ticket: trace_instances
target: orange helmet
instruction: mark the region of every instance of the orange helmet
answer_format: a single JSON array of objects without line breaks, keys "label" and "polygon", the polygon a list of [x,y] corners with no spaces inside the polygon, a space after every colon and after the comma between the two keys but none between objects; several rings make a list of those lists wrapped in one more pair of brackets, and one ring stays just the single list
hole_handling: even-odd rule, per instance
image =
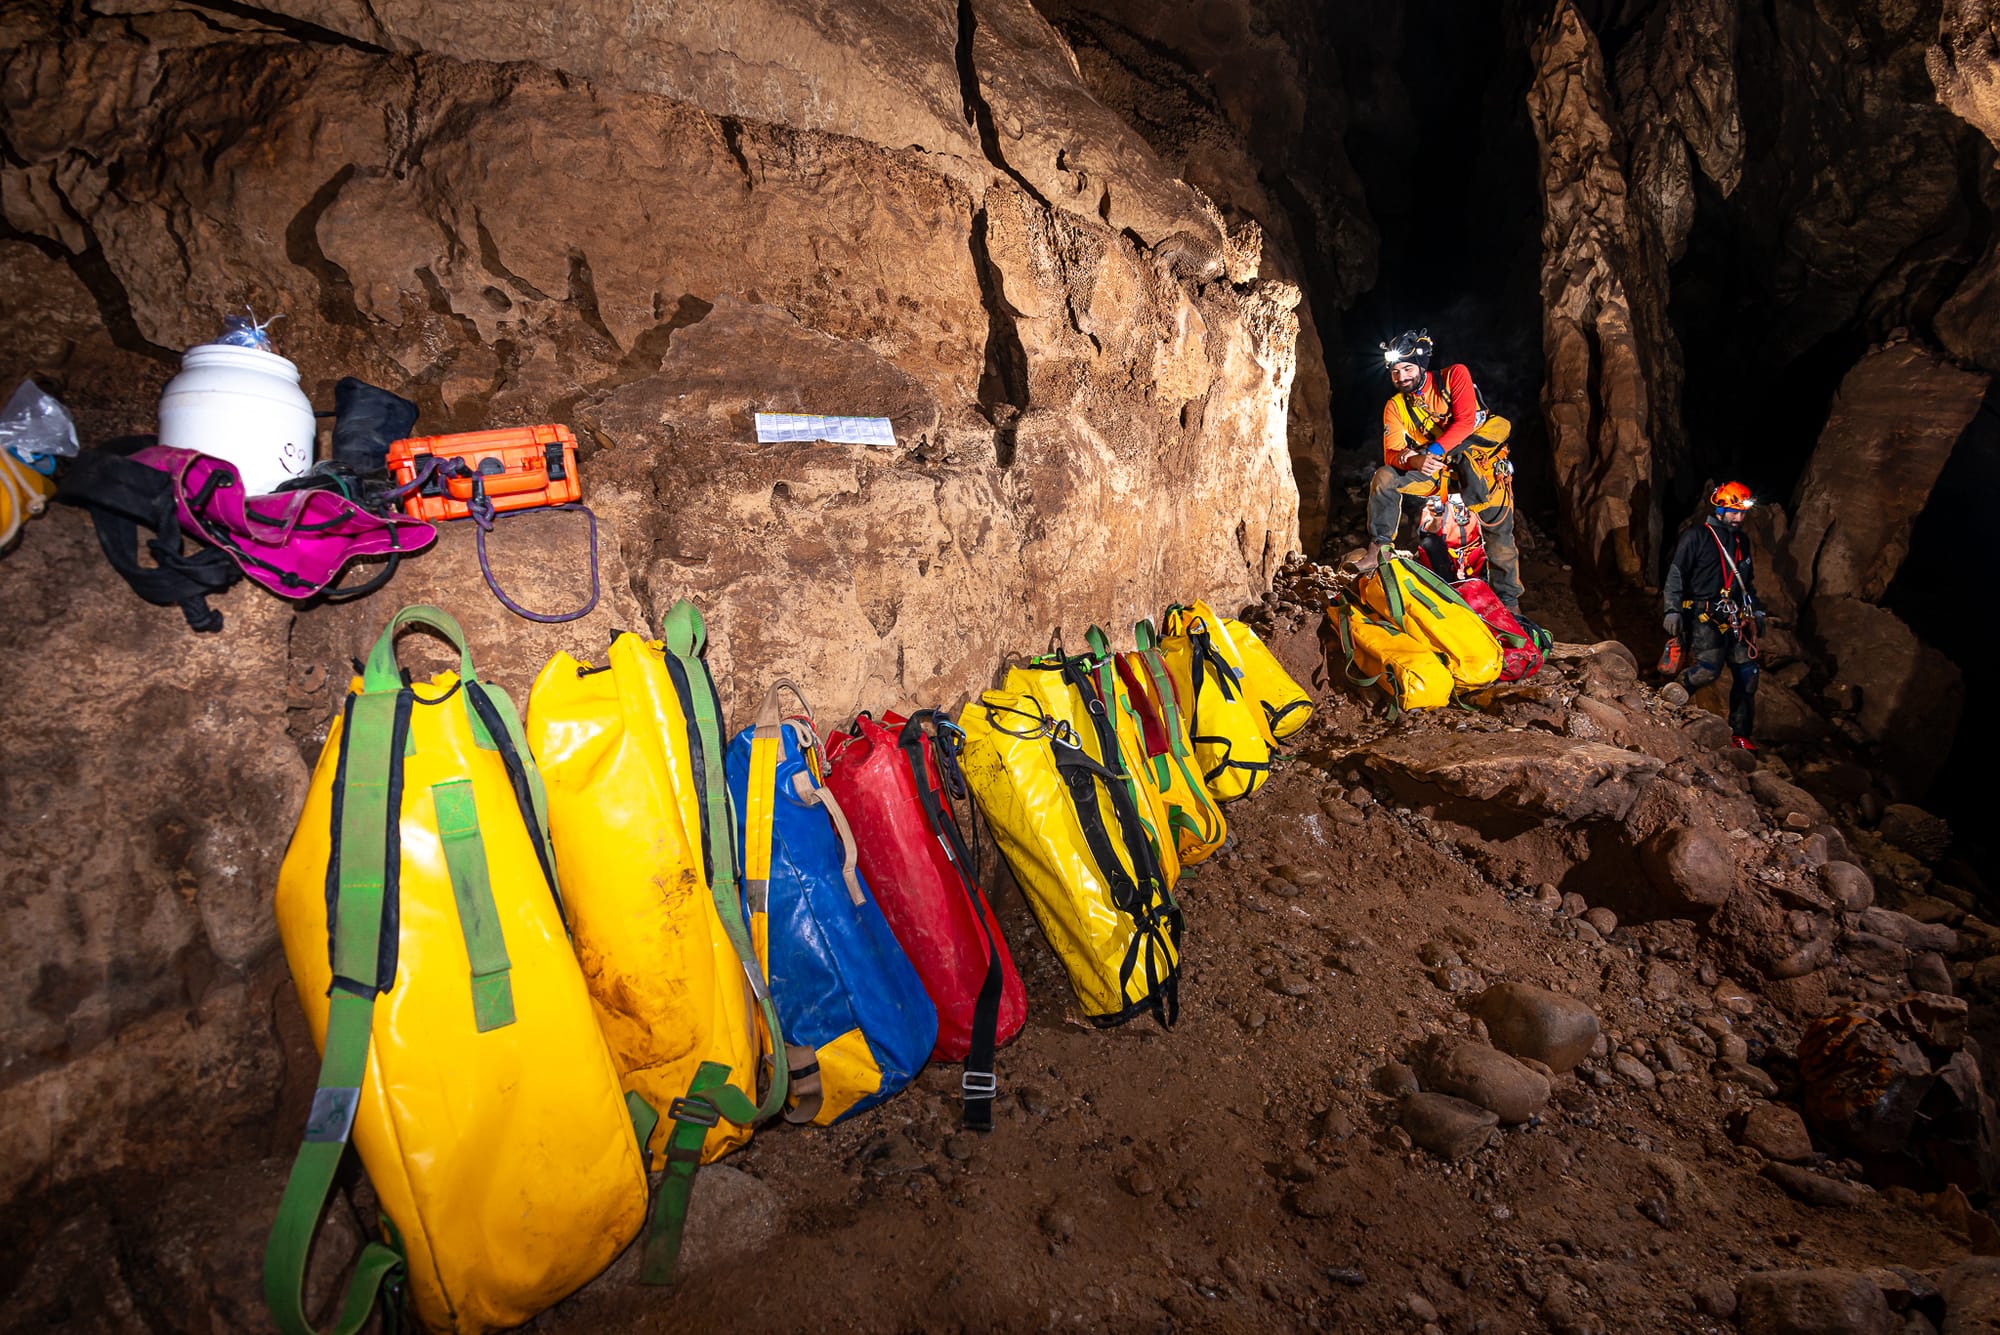
[{"label": "orange helmet", "polygon": [[1716,488],[1710,498],[1711,504],[1719,510],[1747,511],[1753,507],[1754,499],[1750,490],[1740,482],[1730,481]]}]

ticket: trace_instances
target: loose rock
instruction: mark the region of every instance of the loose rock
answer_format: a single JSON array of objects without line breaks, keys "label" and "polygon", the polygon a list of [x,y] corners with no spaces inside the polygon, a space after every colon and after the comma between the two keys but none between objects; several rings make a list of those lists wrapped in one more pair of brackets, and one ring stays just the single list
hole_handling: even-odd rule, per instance
[{"label": "loose rock", "polygon": [[1616,1073],[1635,1085],[1643,1089],[1653,1089],[1657,1083],[1657,1078],[1651,1069],[1630,1053],[1620,1051],[1612,1056],[1611,1065]]},{"label": "loose rock", "polygon": [[1599,1036],[1599,1022],[1592,1009],[1580,1001],[1527,983],[1503,982],[1486,989],[1474,1003],[1473,1010],[1485,1023],[1494,1046],[1511,1055],[1540,1061],[1558,1074],[1571,1070],[1588,1055]]},{"label": "loose rock", "polygon": [[1415,1144],[1444,1159],[1453,1161],[1463,1158],[1484,1146],[1499,1123],[1498,1116],[1485,1108],[1451,1095],[1426,1092],[1409,1096],[1402,1102],[1399,1124]]},{"label": "loose rock", "polygon": [[1849,1208],[1859,1205],[1864,1198],[1864,1190],[1854,1184],[1812,1173],[1807,1169],[1790,1164],[1771,1162],[1764,1166],[1763,1175],[1775,1182],[1788,1194],[1803,1203],[1822,1208]]},{"label": "loose rock", "polygon": [[1496,1114],[1503,1125],[1516,1125],[1528,1121],[1545,1107],[1551,1094],[1549,1081],[1508,1055],[1487,1045],[1463,1039],[1440,1038],[1425,1046],[1417,1055],[1416,1071],[1425,1088],[1466,1099]]},{"label": "loose rock", "polygon": [[1810,1159],[1815,1151],[1803,1118],[1793,1109],[1782,1104],[1758,1103],[1738,1116],[1734,1133],[1737,1142],[1757,1151],[1769,1159],[1787,1163],[1799,1163]]},{"label": "loose rock", "polygon": [[1866,870],[1850,862],[1836,860],[1827,863],[1820,868],[1821,887],[1843,909],[1850,912],[1859,912],[1873,904],[1875,896],[1873,881]]},{"label": "loose rock", "polygon": [[1746,1335],[1891,1335],[1895,1322],[1882,1292],[1864,1276],[1846,1270],[1765,1271],[1743,1276],[1737,1287],[1738,1327]]}]

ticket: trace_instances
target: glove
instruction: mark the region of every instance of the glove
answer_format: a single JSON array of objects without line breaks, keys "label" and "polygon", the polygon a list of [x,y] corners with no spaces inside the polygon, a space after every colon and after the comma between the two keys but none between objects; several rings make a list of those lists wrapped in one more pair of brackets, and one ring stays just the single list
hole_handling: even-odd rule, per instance
[{"label": "glove", "polygon": [[1662,624],[1664,629],[1668,634],[1677,636],[1680,628],[1681,618],[1679,611],[1669,611],[1665,616]]},{"label": "glove", "polygon": [[1754,613],[1755,633],[1761,637],[1764,633],[1766,625],[1766,613],[1760,610]]}]

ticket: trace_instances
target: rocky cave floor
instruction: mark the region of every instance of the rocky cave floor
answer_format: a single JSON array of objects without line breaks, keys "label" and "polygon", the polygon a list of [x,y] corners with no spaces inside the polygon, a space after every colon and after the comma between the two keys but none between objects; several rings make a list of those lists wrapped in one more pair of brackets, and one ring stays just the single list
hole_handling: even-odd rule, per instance
[{"label": "rocky cave floor", "polygon": [[[834,1129],[772,1129],[698,1179],[681,1282],[670,1294],[634,1285],[635,1253],[532,1325],[543,1332],[914,1330],[1933,1331],[1997,1328],[2000,1272],[2000,1231],[1954,1186],[1991,1168],[1992,1104],[1965,1069],[1994,1027],[1980,990],[1999,978],[2000,930],[1980,919],[1932,824],[1852,790],[1852,769],[1820,755],[1732,752],[1713,713],[1663,702],[1629,650],[1594,638],[1566,573],[1529,542],[1529,605],[1565,643],[1538,677],[1451,709],[1389,721],[1374,698],[1333,686],[1263,793],[1231,806],[1228,846],[1180,882],[1188,923],[1180,1025],[1096,1030],[1076,1014],[1061,970],[1011,886],[996,897],[1030,993],[1028,1027],[1000,1056],[1001,1116],[988,1137],[957,1129],[957,1067],[928,1069],[905,1095]],[[270,1159],[175,1180],[89,1183],[40,1215],[0,1324],[17,1329],[174,1330],[191,1285],[211,1313],[262,1328],[255,1268],[313,1067],[309,1050],[288,1052],[289,1110]],[[1931,1088],[1930,1063],[1952,1072],[1956,1105],[1929,1104],[1921,1156],[1865,1155],[1840,1139],[1873,1130],[1867,1092]],[[1848,1006],[1877,1011],[1927,990],[1886,1017],[1866,1068],[1822,1071],[1797,1056],[1806,1023]],[[1595,1013],[1603,1036],[1571,1071],[1493,1059],[1488,1029],[1524,1023],[1554,1042],[1576,1002]],[[1251,620],[1289,651],[1317,634],[1324,567],[1294,565]],[[318,1292],[354,1245],[365,1186],[323,1232]],[[1573,1000],[1507,1003],[1499,984],[1533,984]],[[285,987],[275,1002],[291,1050],[304,1042]]]}]

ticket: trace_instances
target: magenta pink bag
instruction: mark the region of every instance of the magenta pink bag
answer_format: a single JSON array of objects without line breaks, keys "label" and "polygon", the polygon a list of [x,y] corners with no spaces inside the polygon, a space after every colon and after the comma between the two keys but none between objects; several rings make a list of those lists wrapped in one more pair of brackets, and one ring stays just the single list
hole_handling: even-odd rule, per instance
[{"label": "magenta pink bag", "polygon": [[[184,531],[226,552],[249,578],[282,597],[302,600],[331,589],[335,598],[359,596],[381,586],[393,574],[400,557],[420,552],[436,539],[432,524],[400,513],[376,514],[336,491],[321,488],[247,496],[237,470],[230,462],[188,450],[154,445],[136,451],[131,458],[170,476]],[[390,556],[383,571],[353,588],[332,588],[342,569],[356,557]]]},{"label": "magenta pink bag", "polygon": [[1499,681],[1514,682],[1533,676],[1542,667],[1543,657],[1540,649],[1486,581],[1474,578],[1455,582],[1451,587],[1494,633],[1503,650],[1503,667]]}]

